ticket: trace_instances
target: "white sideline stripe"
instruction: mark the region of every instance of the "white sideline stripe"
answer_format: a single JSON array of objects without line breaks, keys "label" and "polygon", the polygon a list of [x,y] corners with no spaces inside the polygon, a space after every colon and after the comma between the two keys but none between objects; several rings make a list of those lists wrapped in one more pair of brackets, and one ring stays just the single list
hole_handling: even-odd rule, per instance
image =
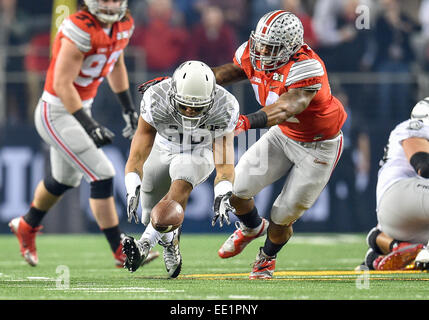
[{"label": "white sideline stripe", "polygon": [[115,288],[105,287],[94,288],[92,287],[71,287],[66,289],[62,288],[47,288],[44,290],[53,291],[59,291],[57,290],[65,291],[63,290],[70,291],[77,291],[100,292],[133,292],[164,293],[183,293],[186,291],[184,290],[170,290],[163,288],[157,288],[135,287],[119,287],[121,288],[113,287]]}]

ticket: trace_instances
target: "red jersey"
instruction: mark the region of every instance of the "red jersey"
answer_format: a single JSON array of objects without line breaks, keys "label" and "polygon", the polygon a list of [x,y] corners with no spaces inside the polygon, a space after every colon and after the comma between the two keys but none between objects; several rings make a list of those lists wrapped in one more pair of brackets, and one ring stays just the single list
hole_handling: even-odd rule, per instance
[{"label": "red jersey", "polygon": [[257,71],[253,68],[250,59],[249,46],[247,41],[237,49],[234,58],[234,63],[242,69],[246,74],[254,90],[258,103],[263,107],[272,104],[278,100],[279,96],[291,89],[296,88],[303,88],[317,90],[317,92],[307,108],[302,112],[278,125],[285,135],[297,141],[308,142],[327,139],[332,137],[339,132],[347,117],[344,107],[339,100],[332,96],[325,65],[319,56],[307,45],[303,45],[290,59],[287,64],[272,72]]},{"label": "red jersey", "polygon": [[113,24],[109,36],[103,29],[96,18],[87,11],[78,11],[63,21],[55,38],[52,49],[52,56],[48,70],[44,89],[52,95],[56,96],[53,86],[54,70],[56,61],[61,45],[61,39],[64,37],[73,42],[85,55],[79,75],[74,81],[74,85],[83,101],[93,99],[96,95],[98,87],[103,80],[112,70],[114,65],[128,43],[134,29],[134,23],[131,16]]}]

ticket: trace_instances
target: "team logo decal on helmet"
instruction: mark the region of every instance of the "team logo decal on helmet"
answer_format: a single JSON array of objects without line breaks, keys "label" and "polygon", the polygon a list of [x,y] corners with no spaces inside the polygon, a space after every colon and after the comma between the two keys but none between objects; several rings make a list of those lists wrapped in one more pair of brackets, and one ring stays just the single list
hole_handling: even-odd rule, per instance
[{"label": "team logo decal on helmet", "polygon": [[172,77],[171,86],[169,93],[170,106],[172,107],[172,114],[175,120],[182,126],[187,129],[197,128],[204,123],[207,117],[208,113],[212,106],[214,101],[216,82],[214,74],[210,68],[205,63],[198,61],[186,61],[179,66],[175,71]]},{"label": "team logo decal on helmet", "polygon": [[249,40],[251,61],[253,68],[259,71],[266,71],[275,70],[286,64],[292,55],[296,53],[304,43],[303,37],[304,33],[303,27],[299,18],[292,13],[282,10],[277,10],[265,14],[259,21],[254,31],[252,31]]},{"label": "team logo decal on helmet", "polygon": [[97,17],[97,19],[104,23],[113,23],[121,20],[125,16],[127,8],[127,0],[119,0],[120,4],[116,7],[104,4],[103,5],[101,0],[84,0],[85,5],[87,6],[90,13]]}]

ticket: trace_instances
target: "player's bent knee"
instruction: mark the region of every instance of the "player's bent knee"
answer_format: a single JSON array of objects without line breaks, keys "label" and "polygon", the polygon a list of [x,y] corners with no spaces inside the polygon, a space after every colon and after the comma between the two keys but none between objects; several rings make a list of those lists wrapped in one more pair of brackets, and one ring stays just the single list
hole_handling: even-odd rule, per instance
[{"label": "player's bent knee", "polygon": [[288,225],[290,225],[300,218],[305,212],[309,208],[302,206],[294,206],[293,208],[287,207],[281,207],[273,206],[272,208],[270,217],[271,221],[278,225],[290,226]]},{"label": "player's bent knee", "polygon": [[43,181],[45,187],[48,192],[56,196],[60,196],[62,195],[68,190],[75,187],[74,185],[67,185],[60,182],[59,182],[51,176],[46,176]]},{"label": "player's bent knee", "polygon": [[90,198],[95,199],[105,199],[110,197],[113,196],[113,178],[108,178],[110,179],[100,180],[94,181],[90,183]]}]

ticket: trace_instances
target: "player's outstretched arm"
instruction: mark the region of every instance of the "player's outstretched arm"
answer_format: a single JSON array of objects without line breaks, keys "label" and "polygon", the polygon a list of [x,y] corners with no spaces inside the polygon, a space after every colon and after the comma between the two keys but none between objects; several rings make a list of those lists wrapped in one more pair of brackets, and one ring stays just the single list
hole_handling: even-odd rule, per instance
[{"label": "player's outstretched arm", "polygon": [[232,185],[234,178],[234,133],[230,133],[222,137],[216,139],[213,145],[215,166],[216,168],[216,176],[214,182],[214,216],[212,220],[212,225],[213,227],[218,219],[221,228],[225,220],[226,224],[230,224],[229,214],[235,211],[233,207],[229,203],[229,199],[232,194]]},{"label": "player's outstretched arm", "polygon": [[270,127],[281,123],[297,114],[301,113],[306,109],[317,92],[318,91],[312,91],[301,89],[292,89],[281,95],[278,100],[274,103],[265,107],[258,111],[247,115],[240,115],[235,130],[235,136],[250,129]]},{"label": "player's outstretched arm", "polygon": [[287,92],[281,95],[278,100],[274,103],[263,108],[260,110],[267,114],[267,127],[270,127],[279,124],[296,115],[302,112],[307,108],[311,101],[314,97],[318,91],[312,90],[296,89],[292,89]]},{"label": "player's outstretched arm", "polygon": [[233,63],[230,63],[215,67],[211,68],[216,78],[216,83],[220,85],[226,85],[243,80],[247,79],[247,77],[244,71]]},{"label": "player's outstretched arm", "polygon": [[139,117],[138,127],[131,143],[130,153],[125,168],[125,183],[127,194],[127,208],[128,222],[132,222],[133,217],[136,223],[138,223],[138,217],[137,212],[140,193],[141,180],[143,176],[143,165],[151,152],[156,133],[156,130],[141,117]]}]

